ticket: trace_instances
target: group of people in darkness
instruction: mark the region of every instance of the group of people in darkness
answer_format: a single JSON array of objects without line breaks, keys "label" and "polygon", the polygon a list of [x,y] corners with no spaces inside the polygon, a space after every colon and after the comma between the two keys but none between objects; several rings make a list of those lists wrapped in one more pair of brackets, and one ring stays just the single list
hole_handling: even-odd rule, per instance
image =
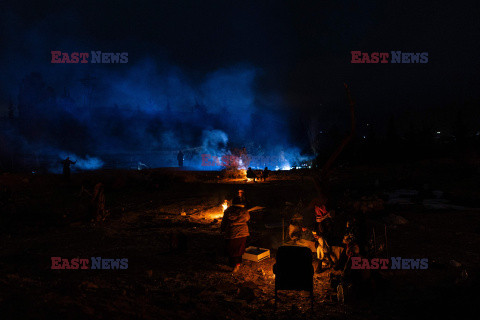
[{"label": "group of people in darkness", "polygon": [[264,169],[261,173],[260,176],[257,176],[257,175],[251,167],[250,167],[247,169],[246,176],[248,179],[253,179],[254,182],[256,182],[256,179],[260,179],[264,181],[266,181],[269,176],[270,172],[270,171],[267,166]]},{"label": "group of people in darkness", "polygon": [[[287,245],[299,245],[309,247],[316,258],[316,265],[315,272],[320,273],[331,268],[344,271],[345,279],[351,279],[351,257],[361,256],[364,252],[365,245],[362,224],[354,216],[348,220],[341,244],[336,243],[338,236],[333,230],[335,211],[327,209],[327,199],[320,197],[313,200],[309,206],[299,213],[293,215],[288,228],[288,238]],[[225,245],[228,258],[228,264],[235,274],[242,266],[242,257],[246,248],[247,239],[250,235],[248,223],[250,219],[249,206],[244,190],[240,189],[235,197],[231,201],[231,205],[225,209],[220,229],[226,241]],[[97,183],[91,192],[82,186],[82,191],[89,195],[91,199],[89,207],[89,220],[98,222],[106,216],[104,187],[102,183]],[[62,161],[63,169],[63,176],[66,181],[70,180],[71,171],[70,167],[77,163],[68,157]],[[252,168],[248,168],[246,177],[255,181],[258,177]],[[266,166],[259,177],[265,181],[269,175],[269,171]],[[177,156],[179,167],[183,166],[183,154],[180,150]]]},{"label": "group of people in darkness", "polygon": [[[316,275],[332,269],[342,272],[338,282],[343,286],[357,284],[364,280],[362,274],[352,272],[352,257],[360,257],[366,254],[368,248],[365,238],[365,222],[354,216],[349,217],[343,234],[338,234],[333,227],[336,218],[334,209],[329,211],[326,198],[319,197],[312,200],[311,204],[303,210],[302,214],[294,214],[290,223],[286,245],[298,245],[310,248],[314,257],[314,268]],[[244,190],[239,190],[237,195],[233,199],[230,206],[225,210],[221,225],[221,231],[226,241],[225,245],[228,258],[228,263],[233,273],[239,272],[242,264],[242,257],[245,251],[247,240],[250,234],[248,223],[250,221],[249,206]]]}]

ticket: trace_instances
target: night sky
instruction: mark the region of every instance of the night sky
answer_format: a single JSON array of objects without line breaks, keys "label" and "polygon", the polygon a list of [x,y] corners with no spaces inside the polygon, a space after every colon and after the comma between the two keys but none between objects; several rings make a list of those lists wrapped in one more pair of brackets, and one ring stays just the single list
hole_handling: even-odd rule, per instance
[{"label": "night sky", "polygon": [[[258,134],[259,144],[263,144],[273,135],[282,135],[279,144],[304,146],[309,123],[314,119],[325,129],[346,123],[348,112],[343,82],[347,82],[357,103],[357,112],[360,130],[368,123],[374,124],[382,135],[389,117],[394,116],[405,123],[420,121],[437,116],[439,123],[464,106],[473,126],[478,125],[478,112],[468,104],[479,103],[479,11],[472,1],[453,2],[423,1],[382,1],[368,2],[346,1],[176,1],[37,1],[2,1],[0,49],[1,75],[0,100],[4,116],[11,98],[16,105],[22,79],[31,72],[40,72],[45,82],[60,96],[66,87],[74,98],[81,100],[82,90],[79,80],[88,75],[98,78],[94,96],[88,108],[110,107],[116,104],[140,105],[141,110],[170,107],[179,113],[186,112],[191,104],[203,104],[208,112],[238,118],[244,114],[250,118],[245,127]],[[50,50],[86,52],[97,50],[105,52],[129,52],[129,63],[108,65],[50,64]],[[389,52],[393,50],[408,52],[428,52],[428,64],[350,64],[352,50],[367,52]],[[248,132],[240,135],[237,129],[222,128],[233,142],[248,138]],[[262,134],[255,124],[268,123],[268,134]],[[194,145],[195,141],[176,136],[178,143]],[[218,129],[214,123],[208,123],[208,130]]]}]

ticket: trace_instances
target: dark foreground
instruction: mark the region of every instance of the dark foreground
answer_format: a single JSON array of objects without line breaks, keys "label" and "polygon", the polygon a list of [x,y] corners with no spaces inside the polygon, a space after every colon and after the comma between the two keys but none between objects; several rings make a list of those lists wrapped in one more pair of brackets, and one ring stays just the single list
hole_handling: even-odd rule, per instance
[{"label": "dark foreground", "polygon": [[[39,175],[3,174],[0,179],[2,190],[0,266],[0,312],[3,318],[45,318],[55,316],[63,318],[228,319],[269,319],[275,316],[280,319],[379,319],[444,318],[459,319],[478,310],[479,297],[480,229],[480,212],[475,204],[480,194],[478,166],[459,164],[447,160],[408,165],[396,165],[374,169],[365,167],[338,169],[334,176],[334,192],[338,211],[364,210],[370,228],[381,235],[387,227],[389,256],[429,259],[429,268],[425,270],[385,270],[375,275],[377,280],[370,291],[342,304],[337,301],[336,292],[329,284],[330,270],[315,278],[315,311],[310,311],[308,293],[281,292],[278,310],[274,315],[274,277],[272,271],[274,257],[258,263],[246,262],[240,272],[232,275],[223,255],[223,240],[219,232],[219,222],[213,219],[222,212],[220,205],[225,198],[231,198],[240,186],[245,189],[250,202],[267,209],[252,215],[250,244],[272,249],[272,256],[282,241],[281,218],[288,219],[292,209],[310,201],[316,194],[308,173],[290,172],[274,173],[271,181],[256,184],[218,179],[218,173],[181,172],[170,170],[138,171],[104,171],[76,174],[68,184],[55,175]],[[51,256],[67,258],[128,258],[128,270],[51,270]],[[102,180],[106,187],[106,206],[110,213],[106,221],[95,223],[84,220],[88,209],[88,198],[79,194],[82,184],[90,185]],[[395,196],[394,190],[409,189],[412,197]],[[404,225],[392,218],[392,214],[408,220]]]}]

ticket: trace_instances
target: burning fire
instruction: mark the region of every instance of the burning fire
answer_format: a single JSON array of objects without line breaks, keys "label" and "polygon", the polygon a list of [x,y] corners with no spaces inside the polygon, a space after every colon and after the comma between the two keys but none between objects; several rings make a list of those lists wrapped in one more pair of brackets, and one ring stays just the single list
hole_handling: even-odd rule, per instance
[{"label": "burning fire", "polygon": [[247,172],[247,170],[243,169],[239,170],[241,171],[241,176],[244,178],[246,178]]},{"label": "burning fire", "polygon": [[228,202],[226,199],[221,205],[221,210],[217,207],[212,209],[205,213],[206,216],[211,219],[222,219],[225,211],[228,207]]}]

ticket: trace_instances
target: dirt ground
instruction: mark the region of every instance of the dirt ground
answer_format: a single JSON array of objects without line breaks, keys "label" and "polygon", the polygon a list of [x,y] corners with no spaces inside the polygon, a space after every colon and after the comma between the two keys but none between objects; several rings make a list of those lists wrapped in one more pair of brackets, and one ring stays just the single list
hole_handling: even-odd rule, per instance
[{"label": "dirt ground", "polygon": [[[444,160],[404,165],[393,165],[374,168],[364,167],[341,167],[334,172],[332,190],[339,228],[343,228],[346,212],[364,211],[369,233],[374,230],[379,240],[387,233],[387,245],[381,255],[410,258],[429,258],[428,270],[385,270],[375,273],[375,282],[369,289],[342,303],[337,301],[336,291],[330,285],[330,270],[314,277],[315,295],[314,311],[310,309],[308,293],[280,291],[278,310],[274,313],[274,275],[272,271],[276,249],[282,244],[282,217],[287,222],[295,210],[307,204],[316,195],[313,183],[306,171],[273,172],[270,181],[258,183],[222,180],[219,172],[186,172],[170,169],[142,171],[99,171],[74,174],[70,182],[63,182],[59,175],[3,174],[0,179],[2,189],[0,267],[0,312],[5,319],[61,317],[70,318],[218,319],[381,319],[442,318],[458,319],[478,309],[479,298],[480,230],[480,212],[476,205],[480,191],[479,181],[480,173],[475,165],[466,166]],[[252,214],[248,244],[271,249],[272,257],[258,263],[246,261],[238,273],[232,274],[224,254],[224,242],[219,229],[223,200],[232,198],[239,188],[244,189],[251,204],[266,208]],[[51,270],[51,257],[74,258],[128,258],[128,270]],[[82,184],[89,190],[98,181],[105,183],[106,207],[109,213],[105,221],[93,223],[86,216],[89,204],[88,196],[80,193]],[[419,191],[408,201],[393,203],[390,195],[399,188]],[[451,205],[435,208],[424,205],[435,190],[442,190],[442,201]],[[393,221],[391,217],[403,217],[407,223]],[[381,206],[369,205],[380,202]]]}]

